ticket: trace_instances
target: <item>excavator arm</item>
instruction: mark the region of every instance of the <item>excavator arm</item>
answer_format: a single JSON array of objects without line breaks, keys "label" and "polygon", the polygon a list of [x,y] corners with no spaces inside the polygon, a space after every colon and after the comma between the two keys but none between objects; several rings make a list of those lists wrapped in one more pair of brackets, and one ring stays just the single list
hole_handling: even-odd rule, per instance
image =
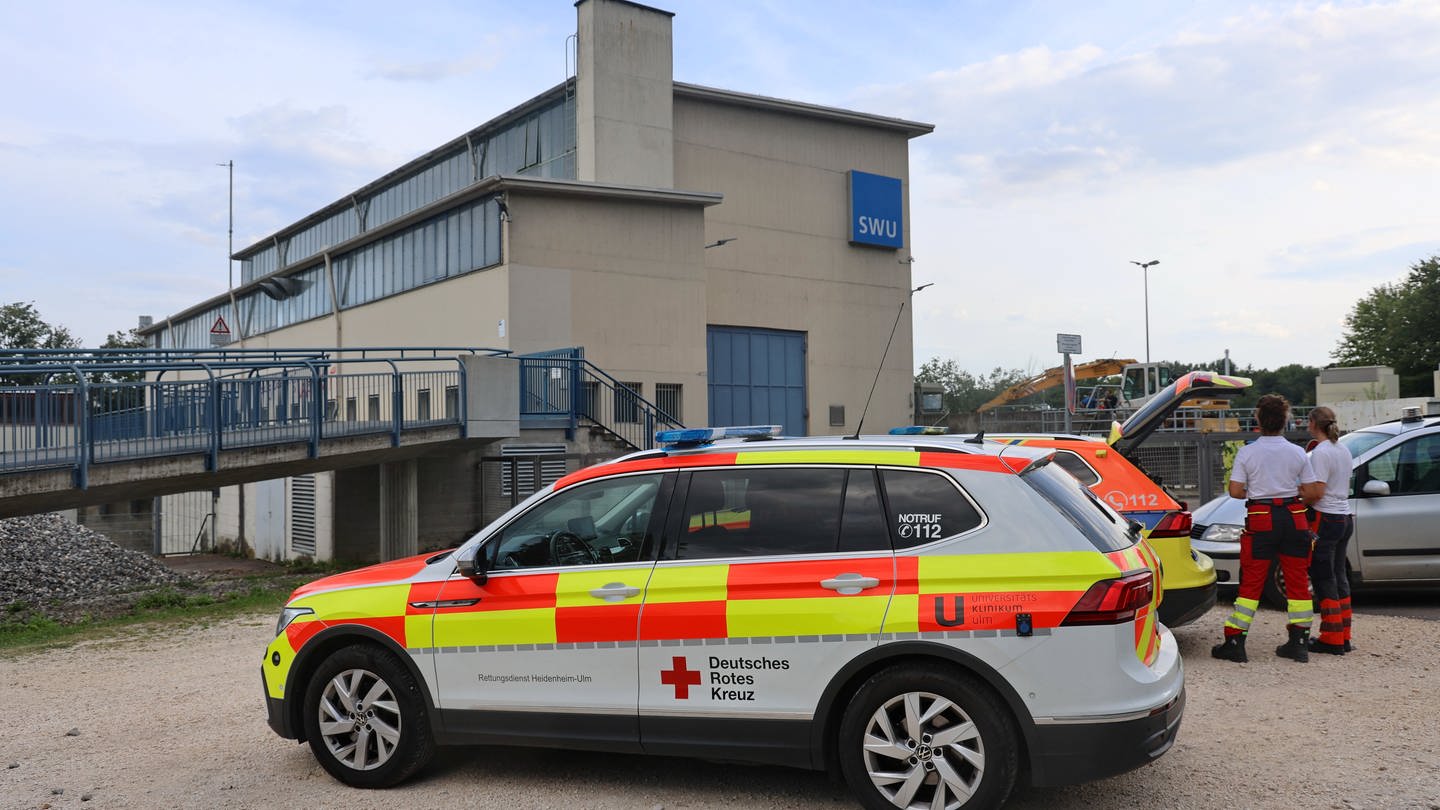
[{"label": "excavator arm", "polygon": [[[983,413],[1000,406],[1014,402],[1044,390],[1063,384],[1064,380],[1064,366],[1049,369],[1011,386],[977,409],[977,413]],[[1126,365],[1136,363],[1135,359],[1101,359],[1073,366],[1073,372],[1076,380],[1097,378],[1122,373]]]}]

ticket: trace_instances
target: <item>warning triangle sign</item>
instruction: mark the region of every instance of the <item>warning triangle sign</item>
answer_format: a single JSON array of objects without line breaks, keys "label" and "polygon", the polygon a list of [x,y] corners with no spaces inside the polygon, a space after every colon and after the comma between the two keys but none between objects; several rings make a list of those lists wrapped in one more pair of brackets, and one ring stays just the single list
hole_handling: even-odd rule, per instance
[{"label": "warning triangle sign", "polygon": [[221,334],[228,335],[230,334],[230,330],[223,318],[223,316],[218,316],[210,331],[213,334]]}]

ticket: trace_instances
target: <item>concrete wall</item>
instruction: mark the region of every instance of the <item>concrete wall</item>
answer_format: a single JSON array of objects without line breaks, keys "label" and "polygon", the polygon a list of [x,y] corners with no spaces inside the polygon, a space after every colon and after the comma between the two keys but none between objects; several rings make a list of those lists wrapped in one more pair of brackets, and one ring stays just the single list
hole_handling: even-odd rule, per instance
[{"label": "concrete wall", "polygon": [[1322,369],[1316,380],[1316,401],[1320,403],[1356,401],[1368,401],[1394,399],[1399,396],[1399,377],[1389,366],[1366,366]]},{"label": "concrete wall", "polygon": [[656,382],[681,383],[685,422],[702,425],[706,415],[706,294],[703,261],[704,209],[694,205],[623,202],[611,199],[512,195],[510,233],[511,324],[513,349],[521,353],[574,345],[585,346],[587,359],[622,381],[641,381],[645,398],[653,400]]},{"label": "concrete wall", "polygon": [[508,272],[504,266],[496,266],[414,289],[405,293],[340,311],[338,319],[333,314],[236,342],[235,347],[266,348],[360,346],[479,346],[502,349],[509,348],[509,339],[500,334],[499,322],[507,317],[509,296]]},{"label": "concrete wall", "polygon": [[660,188],[673,187],[672,87],[673,73],[672,14],[617,0],[584,0],[577,5],[578,28],[576,98],[577,128],[577,179],[589,181]]},{"label": "concrete wall", "polygon": [[333,524],[333,538],[332,551],[334,559],[349,562],[374,562],[379,560],[379,500],[380,496],[379,469],[377,464],[334,471]]},{"label": "concrete wall", "polygon": [[155,527],[152,497],[84,507],[77,510],[75,522],[108,537],[120,547],[149,554],[153,552]]},{"label": "concrete wall", "polygon": [[[904,133],[680,96],[675,102],[676,186],[722,192],[725,201],[707,210],[705,240],[737,237],[737,241],[705,251],[707,323],[804,331],[808,338],[809,433],[836,434],[854,431],[896,317],[911,288],[909,251],[852,246],[848,242],[847,170],[854,169],[901,178],[908,204],[908,139]],[[870,430],[910,423],[912,375],[912,319],[901,316],[866,424]],[[829,427],[828,406],[845,405],[846,425]],[[907,205],[905,242],[909,244],[909,214]]]}]

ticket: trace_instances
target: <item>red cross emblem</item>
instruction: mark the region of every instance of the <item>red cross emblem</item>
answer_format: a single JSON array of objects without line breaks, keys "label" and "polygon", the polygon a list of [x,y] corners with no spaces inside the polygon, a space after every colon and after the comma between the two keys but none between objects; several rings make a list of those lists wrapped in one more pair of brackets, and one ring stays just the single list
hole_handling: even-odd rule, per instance
[{"label": "red cross emblem", "polygon": [[689,699],[689,686],[698,686],[701,682],[701,675],[699,671],[688,670],[686,657],[677,656],[672,658],[672,669],[660,671],[661,684],[675,686],[675,699]]}]

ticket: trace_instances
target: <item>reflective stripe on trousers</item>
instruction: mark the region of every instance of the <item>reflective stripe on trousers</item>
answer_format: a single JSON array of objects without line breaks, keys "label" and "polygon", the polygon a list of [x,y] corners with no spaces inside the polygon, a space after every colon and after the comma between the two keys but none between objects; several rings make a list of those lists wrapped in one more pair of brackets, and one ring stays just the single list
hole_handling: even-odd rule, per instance
[{"label": "reflective stripe on trousers", "polygon": [[1235,630],[1242,634],[1247,633],[1250,628],[1259,605],[1258,599],[1251,599],[1243,597],[1237,597],[1234,604],[1234,609],[1225,622],[1225,628]]}]

